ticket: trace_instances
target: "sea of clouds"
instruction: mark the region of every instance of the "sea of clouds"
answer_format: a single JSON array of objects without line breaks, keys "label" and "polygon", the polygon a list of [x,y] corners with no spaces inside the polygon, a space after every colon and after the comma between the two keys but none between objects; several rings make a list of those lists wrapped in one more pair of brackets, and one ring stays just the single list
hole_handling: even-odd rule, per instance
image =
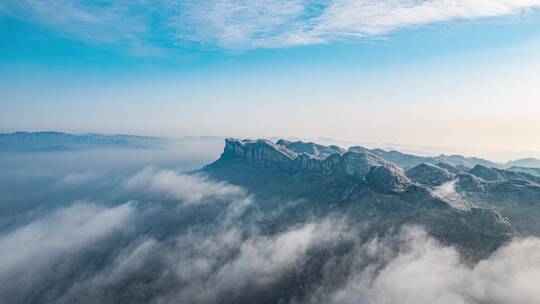
[{"label": "sea of clouds", "polygon": [[[472,262],[463,257],[458,250],[442,244],[426,233],[422,227],[410,226],[401,227],[394,233],[383,234],[366,239],[358,237],[365,229],[365,225],[337,211],[324,216],[310,216],[294,221],[280,222],[281,217],[295,206],[295,202],[285,202],[273,210],[261,211],[264,203],[242,188],[169,167],[147,166],[138,165],[104,172],[84,171],[84,165],[72,172],[63,171],[57,175],[40,181],[48,191],[33,192],[35,180],[28,184],[26,191],[12,198],[25,206],[19,208],[9,203],[11,195],[3,189],[0,234],[0,282],[0,303],[322,303],[413,303],[417,304],[540,303],[540,238],[515,239],[482,260]],[[18,191],[23,191],[25,183],[18,179]],[[35,202],[25,205],[27,199]]]}]

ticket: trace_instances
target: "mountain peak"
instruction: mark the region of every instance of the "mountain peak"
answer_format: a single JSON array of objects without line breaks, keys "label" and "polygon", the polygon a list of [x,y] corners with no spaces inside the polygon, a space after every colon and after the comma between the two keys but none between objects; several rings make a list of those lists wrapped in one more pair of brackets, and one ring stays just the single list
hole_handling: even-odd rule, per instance
[{"label": "mountain peak", "polygon": [[469,169],[469,173],[486,181],[499,181],[504,179],[497,169],[493,168],[491,168],[478,164],[470,170]]},{"label": "mountain peak", "polygon": [[407,175],[415,182],[433,187],[441,185],[455,178],[455,175],[447,170],[439,166],[428,163],[424,163],[412,168],[407,171]]},{"label": "mountain peak", "polygon": [[405,190],[409,184],[409,179],[406,175],[404,171],[400,168],[394,165],[384,164],[385,165],[375,166],[371,167],[367,175],[366,176],[366,180],[369,185],[380,191],[387,192],[400,192]]}]

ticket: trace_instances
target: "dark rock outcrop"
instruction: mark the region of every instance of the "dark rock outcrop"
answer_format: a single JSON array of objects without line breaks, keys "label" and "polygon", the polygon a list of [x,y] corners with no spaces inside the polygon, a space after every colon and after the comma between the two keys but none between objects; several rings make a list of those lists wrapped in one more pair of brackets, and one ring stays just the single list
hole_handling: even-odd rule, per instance
[{"label": "dark rock outcrop", "polygon": [[252,161],[266,161],[288,165],[299,155],[293,151],[287,149],[268,140],[260,139],[255,141],[249,140],[244,140],[226,139],[224,151],[222,157],[240,157]]},{"label": "dark rock outcrop", "polygon": [[[379,157],[367,151],[350,151],[342,154],[345,150],[339,148],[327,147],[310,143],[295,142],[293,143],[281,140],[275,143],[268,140],[261,139],[257,140],[246,140],[226,139],[225,149],[221,157],[216,163],[216,165],[229,159],[234,158],[241,159],[252,162],[269,163],[298,170],[306,170],[326,175],[344,175],[353,177],[357,179],[363,180],[366,176],[372,167],[383,166],[391,167],[395,170],[402,170],[398,166]],[[295,150],[287,148],[292,146]],[[316,154],[307,153],[309,151]]]},{"label": "dark rock outcrop", "polygon": [[470,170],[469,171],[470,174],[475,175],[475,176],[487,181],[500,181],[504,179],[504,178],[499,172],[499,171],[493,168],[489,168],[481,165],[476,165],[475,167]]},{"label": "dark rock outcrop", "polygon": [[316,144],[312,142],[307,142],[309,143],[298,141],[292,142],[281,139],[276,142],[277,145],[285,146],[286,148],[299,154],[303,153],[311,156],[316,158],[323,159],[331,155],[336,153],[343,154],[347,152],[347,150],[341,148],[335,145],[327,146]]},{"label": "dark rock outcrop", "polygon": [[414,182],[424,185],[432,187],[439,186],[454,179],[456,174],[451,173],[445,169],[435,165],[427,163],[424,163],[413,168],[407,171],[407,176]]},{"label": "dark rock outcrop", "polygon": [[481,192],[485,191],[486,187],[486,185],[484,181],[480,178],[468,173],[463,173],[458,175],[458,180],[456,185],[459,191],[468,192]]},{"label": "dark rock outcrop", "polygon": [[404,171],[400,168],[394,165],[382,165],[378,166],[373,166],[370,170],[366,176],[366,180],[369,185],[379,191],[386,192],[391,192],[395,193],[404,191],[409,184],[409,180]]},{"label": "dark rock outcrop", "polygon": [[462,173],[462,172],[460,169],[453,166],[447,163],[443,162],[440,162],[436,164],[437,166],[446,170],[451,173],[456,175]]}]

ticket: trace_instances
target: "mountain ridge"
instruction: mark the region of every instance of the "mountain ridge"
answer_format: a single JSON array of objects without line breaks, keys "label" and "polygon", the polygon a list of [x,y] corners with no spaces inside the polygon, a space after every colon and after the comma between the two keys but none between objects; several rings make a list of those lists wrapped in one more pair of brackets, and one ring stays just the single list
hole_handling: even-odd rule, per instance
[{"label": "mountain ridge", "polygon": [[169,139],[149,136],[127,135],[120,134],[116,135],[108,135],[97,133],[87,133],[75,134],[53,131],[26,132],[21,131],[10,133],[0,133],[0,152],[30,153],[35,152],[55,152],[99,148],[147,148],[159,146],[168,143]]},{"label": "mountain ridge", "polygon": [[[488,206],[479,200],[469,204],[458,204],[439,194],[439,188],[448,181],[454,181],[460,189],[472,189],[469,195],[490,196],[499,185],[486,181],[467,172],[451,173],[447,169],[431,164],[423,166],[429,169],[419,172],[418,176],[424,174],[427,181],[432,181],[431,170],[448,176],[444,179],[434,183],[423,182],[398,165],[364,149],[344,150],[318,146],[308,147],[314,143],[294,144],[284,141],[274,142],[266,140],[241,140],[228,138],[220,158],[203,168],[200,172],[214,179],[240,186],[266,203],[260,208],[276,208],[285,201],[296,201],[300,207],[289,220],[295,221],[311,213],[328,214],[338,209],[359,221],[371,222],[374,226],[372,233],[378,233],[404,225],[421,225],[442,241],[447,242],[475,255],[491,252],[519,232],[496,208]],[[321,158],[321,151],[335,152],[325,156]],[[305,151],[319,151],[311,155]]]},{"label": "mountain ridge", "polygon": [[[266,139],[250,140],[240,140],[232,138],[225,138],[225,142],[235,142],[239,143],[243,141],[253,144],[257,142],[261,143],[265,142],[281,149],[285,148],[289,151],[295,154],[290,157],[295,158],[299,155],[305,154],[310,159],[319,159],[323,160],[333,154],[345,154],[348,152],[367,152],[384,160],[397,164],[404,169],[407,170],[419,165],[427,163],[438,166],[442,164],[450,165],[453,169],[457,169],[464,172],[473,168],[477,165],[481,165],[485,167],[491,167],[499,169],[520,168],[519,163],[525,161],[530,164],[535,164],[535,158],[528,158],[515,160],[504,163],[498,163],[475,157],[466,157],[462,155],[453,154],[453,155],[442,154],[438,156],[420,156],[404,153],[394,150],[388,151],[378,148],[374,149],[370,149],[360,146],[351,146],[348,150],[335,145],[326,146],[312,142],[290,141],[284,139],[280,139],[275,142]],[[540,167],[540,160],[537,160],[539,165]]]}]

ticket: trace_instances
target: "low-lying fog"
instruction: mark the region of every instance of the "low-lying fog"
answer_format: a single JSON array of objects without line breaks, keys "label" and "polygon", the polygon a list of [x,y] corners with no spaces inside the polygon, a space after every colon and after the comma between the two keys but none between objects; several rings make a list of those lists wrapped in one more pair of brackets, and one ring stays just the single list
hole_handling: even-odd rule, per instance
[{"label": "low-lying fog", "polygon": [[78,199],[91,199],[102,200],[107,203],[106,197],[115,195],[115,189],[122,180],[147,166],[153,166],[181,171],[187,171],[197,169],[209,163],[218,158],[222,150],[223,143],[221,139],[179,140],[173,144],[157,148],[95,149],[57,152],[19,153],[0,153],[0,215],[3,219],[7,216],[34,208],[49,208],[53,205],[69,204]]}]

